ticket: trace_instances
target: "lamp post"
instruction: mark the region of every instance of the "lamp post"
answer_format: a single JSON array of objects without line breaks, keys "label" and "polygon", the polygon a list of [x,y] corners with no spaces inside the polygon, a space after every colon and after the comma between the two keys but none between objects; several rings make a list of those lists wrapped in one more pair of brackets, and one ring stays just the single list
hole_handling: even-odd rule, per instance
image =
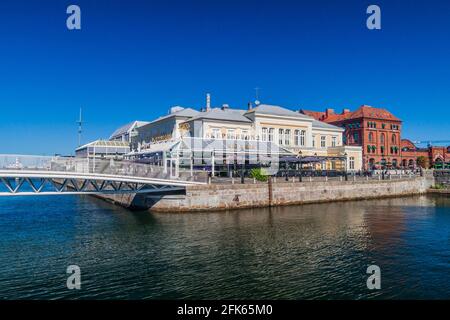
[{"label": "lamp post", "polygon": [[302,182],[302,153],[301,149],[298,153],[299,163],[300,167],[299,165],[299,182]]},{"label": "lamp post", "polygon": [[345,151],[344,155],[345,159],[345,172],[344,170],[345,181],[348,181],[347,168],[347,157],[348,155]]}]

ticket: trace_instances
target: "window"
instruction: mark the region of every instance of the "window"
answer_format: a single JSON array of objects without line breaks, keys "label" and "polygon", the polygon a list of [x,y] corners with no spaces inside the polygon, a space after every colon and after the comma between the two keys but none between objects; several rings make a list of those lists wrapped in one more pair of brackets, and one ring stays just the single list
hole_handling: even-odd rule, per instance
[{"label": "window", "polygon": [[286,129],[285,132],[285,145],[289,146],[291,141],[291,131],[290,129]]},{"label": "window", "polygon": [[212,128],[211,134],[211,138],[215,138],[214,139],[220,138],[220,129],[218,128]]},{"label": "window", "polygon": [[353,142],[355,143],[359,143],[359,134],[358,132],[354,132],[353,135]]},{"label": "window", "polygon": [[321,136],[321,148],[325,148],[326,146],[326,136]]},{"label": "window", "polygon": [[243,140],[247,140],[249,139],[248,130],[241,130],[241,139]]},{"label": "window", "polygon": [[373,134],[371,131],[368,136],[368,138],[369,142],[373,142]]},{"label": "window", "polygon": [[350,170],[354,170],[355,168],[355,159],[354,157],[350,157],[349,160],[349,168]]},{"label": "window", "polygon": [[385,142],[385,135],[383,132],[380,137],[380,141],[382,145],[383,144],[384,146]]},{"label": "window", "polygon": [[315,138],[316,138],[314,134],[312,137],[312,146],[315,147]]},{"label": "window", "polygon": [[337,147],[336,146],[337,142],[336,144],[337,138],[338,137],[334,136],[333,135],[332,140],[331,146],[333,147]]},{"label": "window", "polygon": [[262,128],[262,141],[267,141],[267,134],[268,132],[267,128]]},{"label": "window", "polygon": [[300,135],[300,144],[301,146],[305,146],[306,142],[306,132],[305,130],[301,130]]},{"label": "window", "polygon": [[233,129],[228,129],[227,132],[227,139],[235,139],[235,130]]},{"label": "window", "polygon": [[397,139],[396,134],[393,134],[391,138],[392,142],[392,144],[397,144]]},{"label": "window", "polygon": [[273,128],[269,128],[268,141],[274,141],[274,130]]},{"label": "window", "polygon": [[279,137],[279,145],[283,145],[284,133],[284,129],[279,129],[279,135],[278,133]]}]

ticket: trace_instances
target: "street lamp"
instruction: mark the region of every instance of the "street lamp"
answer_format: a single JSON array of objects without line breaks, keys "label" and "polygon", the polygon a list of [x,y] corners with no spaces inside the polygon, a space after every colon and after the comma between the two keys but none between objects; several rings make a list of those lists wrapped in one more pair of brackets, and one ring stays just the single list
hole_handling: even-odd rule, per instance
[{"label": "street lamp", "polygon": [[299,174],[300,174],[299,178],[299,182],[302,182],[302,153],[301,149],[298,153],[297,157],[299,158],[300,165],[299,170]]},{"label": "street lamp", "polygon": [[347,168],[347,157],[348,155],[345,151],[344,155],[345,159],[345,172],[344,170],[345,181],[348,181]]}]

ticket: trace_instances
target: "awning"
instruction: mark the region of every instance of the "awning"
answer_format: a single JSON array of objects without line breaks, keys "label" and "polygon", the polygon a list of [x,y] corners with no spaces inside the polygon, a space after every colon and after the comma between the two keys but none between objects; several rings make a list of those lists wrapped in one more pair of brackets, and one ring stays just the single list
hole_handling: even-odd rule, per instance
[{"label": "awning", "polygon": [[281,157],[279,161],[281,162],[298,163],[316,163],[325,161],[330,160],[328,161],[338,160],[345,161],[346,159],[345,157],[333,156],[314,156],[296,157],[289,156],[285,157]]}]

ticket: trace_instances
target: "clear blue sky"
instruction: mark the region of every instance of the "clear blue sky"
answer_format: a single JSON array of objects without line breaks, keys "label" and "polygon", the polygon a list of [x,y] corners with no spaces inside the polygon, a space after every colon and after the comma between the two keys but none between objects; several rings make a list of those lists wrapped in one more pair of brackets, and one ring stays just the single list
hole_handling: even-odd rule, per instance
[{"label": "clear blue sky", "polygon": [[[204,105],[205,93],[211,92],[214,105],[227,103],[234,107],[245,107],[248,101],[254,100],[254,87],[261,87],[261,102],[276,104],[294,109],[307,108],[321,110],[329,106],[339,111],[345,107],[354,109],[363,104],[387,108],[404,121],[403,138],[437,140],[450,138],[450,2],[446,1],[277,1],[247,0],[171,1],[129,0],[117,1],[5,0],[0,2],[0,153],[50,154],[57,153],[71,154],[77,143],[76,122],[79,107],[83,106],[86,120],[84,142],[98,138],[107,138],[116,127],[136,119],[149,120],[166,113],[171,105],[199,107]],[[369,31],[366,27],[366,9],[369,4],[379,4],[382,11],[382,31]],[[82,31],[69,31],[66,27],[66,7],[71,4],[79,4],[82,12]]]}]

